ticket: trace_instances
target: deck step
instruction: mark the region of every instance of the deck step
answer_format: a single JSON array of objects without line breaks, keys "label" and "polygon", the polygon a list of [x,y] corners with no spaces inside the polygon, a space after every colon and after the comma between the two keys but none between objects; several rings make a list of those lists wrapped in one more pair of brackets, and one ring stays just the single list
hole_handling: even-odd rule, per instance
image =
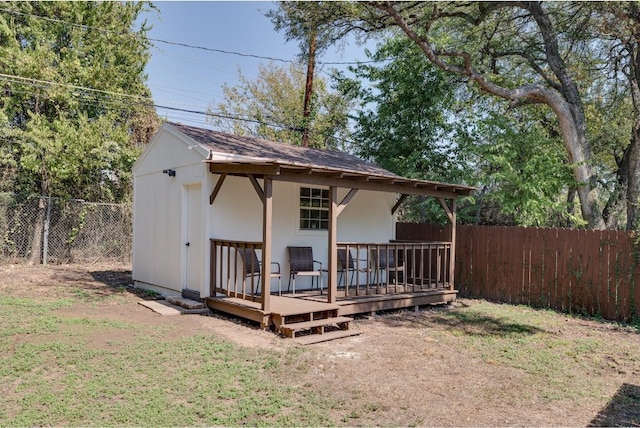
[{"label": "deck step", "polygon": [[186,298],[174,296],[167,296],[166,299],[171,304],[182,307],[189,310],[200,309],[204,309],[205,305],[201,302]]},{"label": "deck step", "polygon": [[348,330],[348,323],[354,320],[348,317],[339,316],[337,317],[332,317],[310,321],[299,322],[281,325],[279,329],[282,334],[287,337],[294,337],[296,332],[310,329],[320,327],[321,329],[326,326],[337,324],[344,330]]},{"label": "deck step", "polygon": [[295,343],[302,345],[309,345],[328,341],[337,339],[359,335],[360,333],[359,331],[349,330],[339,330],[321,334],[312,334],[304,336],[296,337],[292,339]]}]

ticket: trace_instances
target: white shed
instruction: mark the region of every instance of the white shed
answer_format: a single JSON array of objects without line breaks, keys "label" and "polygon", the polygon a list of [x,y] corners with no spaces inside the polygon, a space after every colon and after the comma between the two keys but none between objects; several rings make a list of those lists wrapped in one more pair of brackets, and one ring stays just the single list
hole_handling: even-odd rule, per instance
[{"label": "white shed", "polygon": [[[323,266],[323,281],[328,291],[328,302],[337,301],[337,277],[347,266],[339,266],[338,252],[341,248],[357,259],[364,254],[367,266],[371,266],[370,245],[391,244],[395,238],[395,212],[407,195],[414,194],[437,197],[455,225],[455,201],[457,196],[470,194],[471,187],[402,178],[377,166],[341,152],[301,147],[166,122],[134,166],[134,206],[133,279],[137,285],[167,294],[178,294],[184,289],[194,290],[203,298],[225,295],[256,301],[256,295],[243,289],[242,293],[227,283],[237,280],[237,262],[228,247],[237,249],[238,243],[254,243],[262,259],[280,264],[283,288],[288,289],[289,263],[287,248],[293,246],[312,246],[314,256]],[[442,254],[446,254],[446,267],[441,260],[436,268],[448,274],[440,278],[453,293],[453,263],[455,235]],[[260,288],[259,299],[261,310],[269,312],[270,293]],[[415,248],[408,250],[404,242],[403,254],[395,253],[409,270],[408,254],[415,258]],[[278,281],[261,278],[260,282],[272,293],[278,292]],[[298,290],[311,289],[311,278],[299,278],[296,284]],[[360,268],[355,282],[370,283],[369,273]],[[265,274],[271,273],[270,262],[262,265]],[[401,275],[405,284],[410,274],[406,272]]]}]

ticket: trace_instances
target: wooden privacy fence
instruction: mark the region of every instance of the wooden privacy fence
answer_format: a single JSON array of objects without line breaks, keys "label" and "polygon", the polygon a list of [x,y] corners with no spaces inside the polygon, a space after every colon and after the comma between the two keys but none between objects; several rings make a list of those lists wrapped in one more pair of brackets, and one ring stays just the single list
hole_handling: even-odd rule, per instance
[{"label": "wooden privacy fence", "polygon": [[[455,284],[461,296],[485,298],[492,301],[545,307],[567,312],[601,316],[606,319],[620,321],[630,321],[640,316],[640,250],[629,233],[621,231],[601,231],[458,225],[456,237],[455,274]],[[449,226],[444,228],[430,224],[398,223],[396,238],[418,241],[444,240],[450,233]]]}]

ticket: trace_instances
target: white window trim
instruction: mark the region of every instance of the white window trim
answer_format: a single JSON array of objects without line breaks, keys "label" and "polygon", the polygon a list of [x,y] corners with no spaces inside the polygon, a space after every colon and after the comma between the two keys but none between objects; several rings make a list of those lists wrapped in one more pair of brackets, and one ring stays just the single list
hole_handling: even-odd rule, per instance
[{"label": "white window trim", "polygon": [[301,217],[300,219],[300,212],[302,208],[300,204],[300,192],[302,188],[316,189],[325,190],[330,190],[326,187],[309,185],[303,185],[301,184],[296,186],[295,211],[295,218],[296,222],[295,229],[295,234],[305,236],[319,236],[326,235],[329,229],[302,229],[300,226]]}]

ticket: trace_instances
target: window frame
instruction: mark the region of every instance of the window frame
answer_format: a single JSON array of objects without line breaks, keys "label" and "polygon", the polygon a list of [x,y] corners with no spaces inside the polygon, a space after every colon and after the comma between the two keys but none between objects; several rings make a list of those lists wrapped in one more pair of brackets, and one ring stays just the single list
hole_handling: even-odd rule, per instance
[{"label": "window frame", "polygon": [[[298,195],[298,204],[297,229],[301,232],[323,232],[328,231],[329,215],[329,188],[306,186],[299,186]],[[317,227],[313,226],[317,223]]]}]

